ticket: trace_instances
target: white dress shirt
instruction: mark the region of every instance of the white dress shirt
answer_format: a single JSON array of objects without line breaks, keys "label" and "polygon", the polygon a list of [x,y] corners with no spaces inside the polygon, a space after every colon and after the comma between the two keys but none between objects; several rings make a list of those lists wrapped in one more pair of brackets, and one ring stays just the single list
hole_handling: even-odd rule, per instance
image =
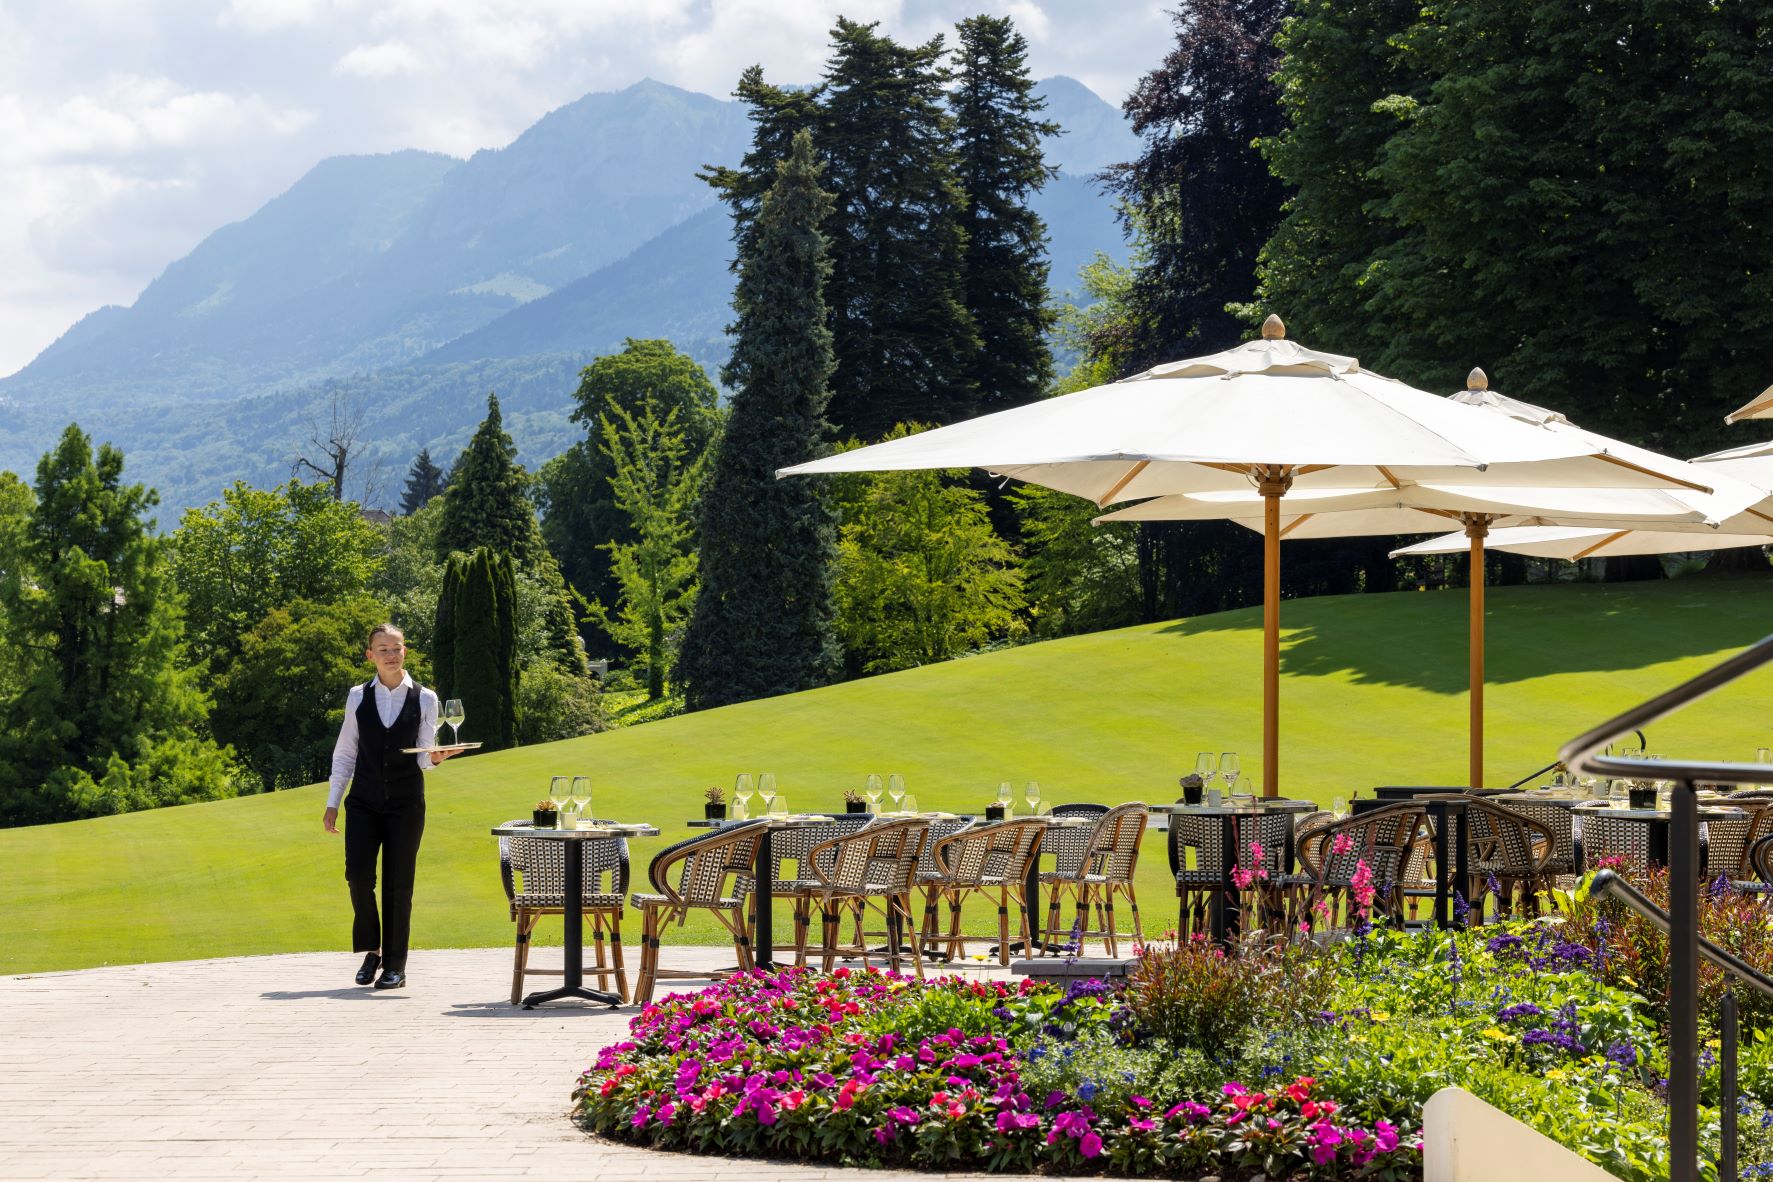
[{"label": "white dress shirt", "polygon": [[[333,755],[327,808],[337,808],[353,776],[359,748],[358,710],[361,706],[364,686],[360,684],[352,687],[347,696],[343,722]],[[414,684],[409,674],[403,673],[401,683],[391,690],[377,678],[374,683],[376,709],[384,727],[391,727],[398,718],[404,706],[407,694]],[[439,705],[437,695],[430,688],[420,688],[418,746],[435,745]],[[428,754],[420,753],[414,757],[422,771],[430,771],[434,765]]]}]

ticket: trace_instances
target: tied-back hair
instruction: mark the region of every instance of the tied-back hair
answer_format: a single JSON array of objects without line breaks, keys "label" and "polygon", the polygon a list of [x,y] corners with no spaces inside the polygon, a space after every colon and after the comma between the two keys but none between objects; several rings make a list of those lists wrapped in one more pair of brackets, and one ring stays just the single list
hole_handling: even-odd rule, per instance
[{"label": "tied-back hair", "polygon": [[378,624],[371,629],[366,642],[366,648],[373,648],[377,637],[385,634],[395,636],[404,644],[404,631],[397,625],[391,622],[384,622]]}]

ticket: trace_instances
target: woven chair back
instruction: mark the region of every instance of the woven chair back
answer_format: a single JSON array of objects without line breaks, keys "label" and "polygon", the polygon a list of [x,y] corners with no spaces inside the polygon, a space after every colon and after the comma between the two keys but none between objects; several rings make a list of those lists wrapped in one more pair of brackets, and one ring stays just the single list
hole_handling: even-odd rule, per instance
[{"label": "woven chair back", "polygon": [[1708,879],[1723,875],[1735,880],[1744,877],[1748,850],[1759,838],[1767,833],[1773,817],[1773,802],[1747,802],[1740,804],[1732,800],[1733,807],[1742,807],[1747,814],[1744,818],[1709,821],[1706,826],[1708,839],[1705,875]]},{"label": "woven chair back", "polygon": [[[1347,886],[1352,880],[1364,860],[1372,875],[1375,888],[1402,882],[1404,865],[1425,811],[1414,801],[1388,805],[1319,828],[1295,845],[1305,871],[1327,885]],[[1347,836],[1345,852],[1336,853],[1339,837]]]},{"label": "woven chair back", "polygon": [[1539,873],[1553,854],[1554,844],[1551,832],[1543,824],[1510,809],[1474,799],[1467,807],[1468,822],[1477,817],[1485,818],[1491,837],[1490,847],[1498,874],[1510,877],[1524,877]]},{"label": "woven chair back", "polygon": [[936,857],[936,847],[942,841],[967,831],[975,825],[972,817],[938,818],[930,822],[929,831],[920,856],[917,871],[919,877],[930,877],[942,875],[943,869]]},{"label": "woven chair back", "polygon": [[[663,895],[676,906],[714,906],[723,898],[725,884],[730,875],[734,880],[734,897],[744,897],[754,884],[754,869],[758,843],[767,821],[755,820],[687,839],[661,851],[649,865],[649,878],[658,894]],[[677,870],[677,881],[674,887],[668,881],[673,868]]]},{"label": "woven chair back", "polygon": [[1510,802],[1505,807],[1511,812],[1523,816],[1544,828],[1549,835],[1551,844],[1550,863],[1561,868],[1569,868],[1574,866],[1574,819],[1572,810],[1561,806],[1537,802]]},{"label": "woven chair back", "polygon": [[[1074,878],[1083,873],[1092,832],[1090,828],[1079,826],[1051,829],[1043,838],[1043,851],[1054,858],[1053,874]],[[1103,816],[1109,811],[1108,806],[1090,803],[1060,804],[1051,810],[1054,817]]]},{"label": "woven chair back", "polygon": [[[506,839],[511,869],[516,879],[513,901],[521,905],[531,899],[563,899],[567,843],[550,839],[514,836]],[[621,894],[624,887],[621,878],[628,854],[626,838],[612,837],[582,842],[582,897],[587,899],[599,894]]]},{"label": "woven chair back", "polygon": [[1030,861],[1037,856],[1045,825],[1036,819],[1022,819],[980,825],[939,841],[932,840],[929,844],[937,861],[945,866],[943,883],[955,886],[973,886],[1018,881],[1026,877]]},{"label": "woven chair back", "polygon": [[1100,876],[1111,882],[1130,882],[1136,867],[1142,836],[1147,823],[1147,806],[1142,802],[1130,802],[1113,807],[1100,819],[1090,834],[1084,862],[1085,872]]},{"label": "woven chair back", "polygon": [[1595,868],[1601,859],[1618,858],[1628,867],[1641,870],[1647,866],[1649,858],[1649,826],[1625,818],[1607,817],[1588,817],[1583,820],[1584,861],[1588,867]]},{"label": "woven chair back", "polygon": [[779,830],[772,836],[769,867],[772,885],[779,889],[788,886],[791,880],[784,870],[785,864],[791,861],[796,864],[796,876],[801,879],[812,879],[814,875],[808,858],[813,849],[836,838],[865,828],[878,818],[873,814],[846,814],[819,825]]},{"label": "woven chair back", "polygon": [[[915,819],[883,822],[814,849],[813,858],[815,872],[830,887],[849,893],[902,893],[909,890],[915,879],[918,861],[929,830],[930,821]],[[828,849],[831,854],[831,870],[823,869],[823,855]]]}]

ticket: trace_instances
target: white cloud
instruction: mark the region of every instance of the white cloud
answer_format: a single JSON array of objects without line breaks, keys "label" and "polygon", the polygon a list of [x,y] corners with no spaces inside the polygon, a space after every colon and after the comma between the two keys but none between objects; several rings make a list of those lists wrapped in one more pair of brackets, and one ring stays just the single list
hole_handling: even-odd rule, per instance
[{"label": "white cloud", "polygon": [[1148,0],[698,0],[210,0],[0,0],[0,319],[0,375],[19,367],[83,313],[101,302],[130,303],[151,278],[215,228],[248,215],[327,155],[421,147],[461,155],[504,144],[546,112],[592,91],[619,89],[646,77],[725,98],[743,68],[759,62],[776,82],[813,82],[821,75],[837,15],[879,23],[888,35],[921,42],[980,10],[1010,15],[1028,39],[1033,72],[1076,76],[1115,104],[1140,74],[1157,64],[1172,35],[1168,17]]},{"label": "white cloud", "polygon": [[417,72],[421,67],[419,55],[407,44],[396,40],[373,45],[357,46],[341,57],[334,67],[334,74],[372,79],[384,79]]}]

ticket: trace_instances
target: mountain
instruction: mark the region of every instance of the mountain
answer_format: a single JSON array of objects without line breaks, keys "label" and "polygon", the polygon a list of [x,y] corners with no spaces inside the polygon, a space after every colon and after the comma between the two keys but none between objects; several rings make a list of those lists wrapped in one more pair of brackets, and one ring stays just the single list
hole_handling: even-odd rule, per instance
[{"label": "mountain", "polygon": [[[391,490],[421,446],[449,457],[482,417],[486,392],[497,389],[526,464],[547,459],[577,434],[565,417],[580,366],[631,336],[667,337],[714,374],[725,359],[732,287],[730,220],[697,171],[741,158],[751,127],[741,104],[644,81],[619,92],[588,95],[545,116],[506,146],[461,160],[417,151],[327,159],[249,218],[216,231],[151,283],[131,307],[103,307],[80,320],[22,371],[0,382],[0,466],[27,473],[69,420],[127,449],[130,477],[158,487],[167,523],[238,478],[262,485],[284,479],[317,411],[335,396],[356,401]],[[1075,289],[1077,269],[1099,251],[1125,254],[1110,204],[1088,175],[1137,151],[1113,108],[1074,80],[1054,77],[1039,84],[1065,134],[1047,139],[1048,156],[1063,169],[1034,201],[1048,225],[1054,293]]]},{"label": "mountain", "polygon": [[714,202],[712,191],[693,174],[705,164],[737,162],[749,142],[749,123],[739,105],[648,81],[615,93],[590,94],[545,116],[505,148],[478,152],[466,162],[419,152],[329,159],[246,221],[220,229],[150,284],[132,307],[89,317],[18,374],[0,384],[0,394],[19,402],[58,400],[77,410],[94,401],[160,402],[231,398],[409,362],[522,304],[615,260]]}]

